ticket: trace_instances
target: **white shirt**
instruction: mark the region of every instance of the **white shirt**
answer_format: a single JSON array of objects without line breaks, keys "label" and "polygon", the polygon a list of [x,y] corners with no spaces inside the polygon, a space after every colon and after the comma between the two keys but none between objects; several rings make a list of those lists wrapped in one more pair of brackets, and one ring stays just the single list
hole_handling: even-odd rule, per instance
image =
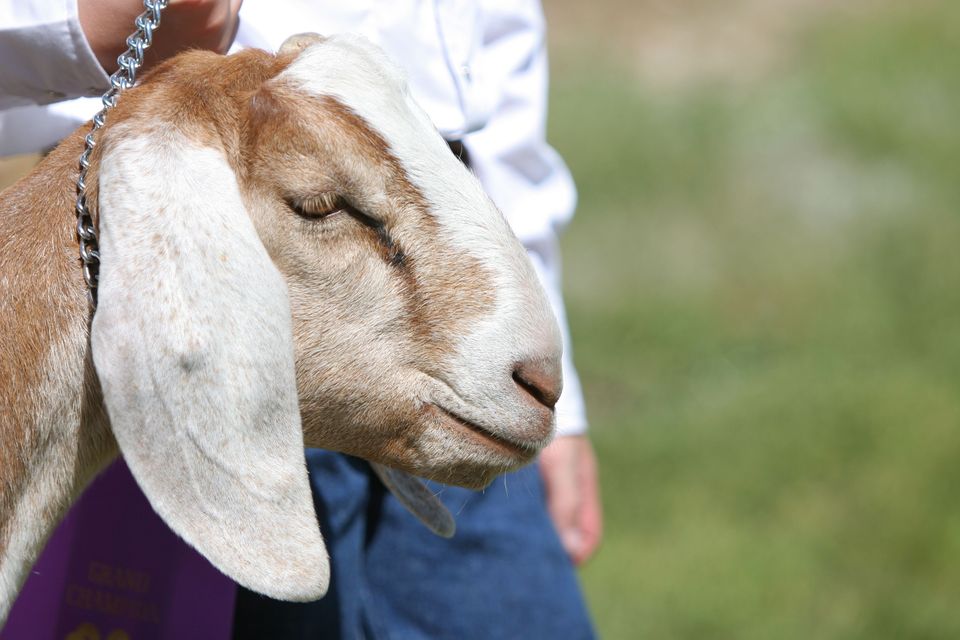
[{"label": "white shirt", "polygon": [[[558,234],[573,214],[576,198],[574,183],[562,159],[545,141],[547,74],[544,21],[539,2],[532,0],[357,0],[346,2],[295,0],[244,0],[235,48],[255,47],[273,51],[291,34],[309,31],[321,33],[360,32],[383,48],[407,73],[413,95],[447,139],[462,139],[470,154],[472,168],[528,250],[558,315],[565,340],[564,372],[565,388],[557,408],[559,433],[572,435],[587,429],[580,385],[570,355],[569,338],[560,291]],[[98,99],[62,100],[103,93],[108,79],[85,40],[77,16],[76,0],[0,0],[0,156],[32,152],[51,146],[93,115],[100,108]]]}]

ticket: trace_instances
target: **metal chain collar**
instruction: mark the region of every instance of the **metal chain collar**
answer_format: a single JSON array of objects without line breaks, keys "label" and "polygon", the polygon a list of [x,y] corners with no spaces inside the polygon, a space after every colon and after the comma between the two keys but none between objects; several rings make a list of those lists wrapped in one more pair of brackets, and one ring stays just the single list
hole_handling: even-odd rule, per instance
[{"label": "metal chain collar", "polygon": [[102,97],[103,108],[94,116],[91,131],[85,136],[85,148],[80,157],[77,184],[76,214],[77,220],[76,229],[79,240],[79,252],[86,284],[88,301],[92,309],[96,309],[100,259],[97,230],[86,203],[86,178],[92,152],[96,145],[95,132],[104,125],[107,110],[115,106],[118,94],[136,83],[136,71],[143,65],[145,50],[151,46],[155,29],[159,26],[161,11],[167,7],[169,0],[144,0],[145,11],[134,20],[137,30],[126,39],[127,50],[118,57],[119,69],[110,76],[110,87]]}]

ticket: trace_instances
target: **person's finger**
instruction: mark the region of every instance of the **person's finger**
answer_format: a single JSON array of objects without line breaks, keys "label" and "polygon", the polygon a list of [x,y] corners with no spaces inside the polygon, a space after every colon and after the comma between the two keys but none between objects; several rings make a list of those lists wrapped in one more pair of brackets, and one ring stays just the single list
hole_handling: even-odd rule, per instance
[{"label": "person's finger", "polygon": [[573,557],[574,562],[579,565],[586,561],[596,552],[602,538],[602,506],[600,496],[598,473],[595,457],[589,442],[585,441],[579,452],[578,470],[580,493],[580,502],[577,516],[578,540],[579,545]]}]

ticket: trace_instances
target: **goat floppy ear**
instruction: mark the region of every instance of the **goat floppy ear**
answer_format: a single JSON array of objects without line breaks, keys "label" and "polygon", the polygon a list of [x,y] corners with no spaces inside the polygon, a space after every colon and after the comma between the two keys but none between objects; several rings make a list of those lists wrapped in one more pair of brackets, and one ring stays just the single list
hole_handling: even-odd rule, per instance
[{"label": "goat floppy ear", "polygon": [[122,454],[153,507],[168,525],[227,575],[248,588],[283,600],[308,600],[320,598],[328,587],[329,565],[316,518],[307,477],[295,379],[291,321],[285,283],[268,256],[243,205],[238,183],[223,152],[170,132],[148,134],[115,130],[100,164],[98,206],[102,260],[98,306],[92,322],[91,345],[108,415]]}]

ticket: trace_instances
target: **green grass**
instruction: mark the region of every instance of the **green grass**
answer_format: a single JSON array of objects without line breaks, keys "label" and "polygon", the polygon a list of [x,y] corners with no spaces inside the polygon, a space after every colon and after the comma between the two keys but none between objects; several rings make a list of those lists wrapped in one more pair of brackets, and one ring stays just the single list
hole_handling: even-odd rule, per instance
[{"label": "green grass", "polygon": [[585,384],[604,485],[607,528],[604,548],[581,575],[600,630],[605,638],[960,638],[960,361],[960,4],[946,1],[904,4],[862,14],[834,15],[803,34],[794,54],[761,82],[733,87],[717,84],[661,95],[601,58],[579,62],[555,50],[551,136],[577,176],[582,202],[565,240],[566,287],[578,365]]}]

